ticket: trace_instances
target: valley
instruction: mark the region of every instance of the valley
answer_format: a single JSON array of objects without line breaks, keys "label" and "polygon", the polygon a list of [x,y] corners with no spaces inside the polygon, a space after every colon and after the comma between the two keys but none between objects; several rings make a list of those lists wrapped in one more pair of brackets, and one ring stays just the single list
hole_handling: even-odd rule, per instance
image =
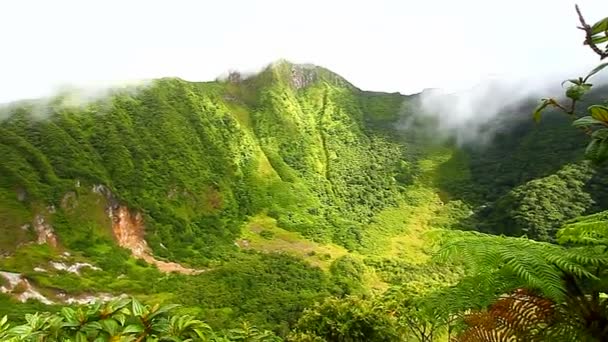
[{"label": "valley", "polygon": [[193,315],[220,331],[238,328],[245,321],[284,337],[294,330],[306,309],[331,298],[375,298],[394,294],[395,288],[423,295],[456,284],[465,276],[463,263],[439,261],[435,256],[453,231],[480,231],[554,242],[558,228],[576,217],[599,212],[608,205],[603,189],[608,181],[601,169],[581,160],[585,138],[560,117],[549,118],[542,126],[533,124],[527,104],[500,123],[503,130],[484,146],[459,145],[450,137],[438,138],[436,119],[419,113],[418,96],[362,91],[326,68],[278,61],[250,78],[234,74],[225,80],[198,83],[166,78],[80,106],[72,106],[59,96],[48,101],[48,116],[41,118],[32,114],[39,104],[34,101],[11,104],[2,110],[10,114],[0,124],[0,294],[0,315],[19,322],[25,312],[58,311],[59,305],[133,297],[144,303],[177,303],[181,314]]}]

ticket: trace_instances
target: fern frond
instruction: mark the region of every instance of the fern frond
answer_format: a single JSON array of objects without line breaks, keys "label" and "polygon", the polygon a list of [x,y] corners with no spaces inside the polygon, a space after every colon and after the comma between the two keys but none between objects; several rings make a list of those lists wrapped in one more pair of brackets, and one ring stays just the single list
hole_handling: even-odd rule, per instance
[{"label": "fern frond", "polygon": [[455,339],[459,342],[502,342],[525,341],[546,341],[548,336],[559,336],[560,341],[572,340],[576,333],[573,329],[568,328],[562,324],[560,306],[551,300],[540,296],[528,290],[520,289],[508,295],[504,295],[487,309],[469,313],[465,317],[465,322],[469,327]]},{"label": "fern frond", "polygon": [[596,279],[595,275],[587,269],[591,266],[608,266],[608,255],[591,248],[567,248],[562,246],[530,240],[525,238],[517,238],[491,235],[474,232],[448,232],[452,240],[445,244],[438,254],[438,258],[443,261],[450,260],[457,260],[465,265],[468,269],[470,274],[481,276],[486,275],[491,277],[499,271],[504,275],[509,275],[519,280],[519,286],[539,290],[547,297],[559,302],[563,299],[566,291],[563,281],[563,274],[568,273],[583,278]]},{"label": "fern frond", "polygon": [[601,246],[608,246],[608,211],[604,211],[596,214],[580,217],[566,223],[563,228],[559,230],[557,234],[558,242],[562,244],[568,244],[586,246],[594,245]]}]

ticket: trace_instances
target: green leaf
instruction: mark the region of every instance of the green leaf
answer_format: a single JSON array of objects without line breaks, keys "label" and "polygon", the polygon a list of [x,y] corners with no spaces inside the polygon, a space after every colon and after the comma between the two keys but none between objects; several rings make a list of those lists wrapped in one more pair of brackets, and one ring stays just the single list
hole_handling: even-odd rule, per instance
[{"label": "green leaf", "polygon": [[569,87],[566,92],[566,96],[571,99],[576,100],[580,100],[583,96],[591,87],[591,86],[586,84],[583,84],[579,85],[574,85]]},{"label": "green leaf", "polygon": [[130,304],[130,298],[120,298],[111,301],[107,303],[106,304],[103,309],[104,312],[109,315],[116,312],[121,310]]},{"label": "green leaf", "polygon": [[600,147],[600,140],[594,139],[589,142],[589,144],[585,150],[585,158],[589,159],[590,160],[595,160],[596,157],[598,153],[597,153]]},{"label": "green leaf", "polygon": [[592,37],[591,41],[595,44],[601,44],[608,41],[608,35],[606,35],[602,36]]},{"label": "green leaf", "polygon": [[549,99],[543,99],[541,103],[536,107],[533,113],[533,118],[536,123],[540,122],[541,118],[541,114],[544,109],[551,103]]},{"label": "green leaf", "polygon": [[582,84],[583,82],[582,78],[578,78],[580,79],[572,79],[564,80],[561,84],[562,88],[564,84],[569,82],[573,84],[578,85]]},{"label": "green leaf", "polygon": [[75,321],[71,322],[65,322],[61,325],[64,327],[76,327],[80,326],[80,323]]},{"label": "green leaf", "polygon": [[86,324],[83,328],[88,331],[91,331],[102,330],[103,328],[99,322],[95,321],[94,321]]},{"label": "green leaf", "polygon": [[608,17],[597,22],[591,27],[591,31],[592,35],[594,35],[598,33],[607,31],[608,29]]},{"label": "green leaf", "polygon": [[31,331],[31,327],[27,325],[19,325],[21,326],[16,326],[12,328],[9,330],[10,334],[20,336],[27,334]]},{"label": "green leaf", "polygon": [[[604,137],[602,138],[593,138],[587,147],[585,151],[585,157],[591,160],[596,163],[602,163],[608,160],[608,139],[605,137],[608,136],[608,129],[604,129],[602,133],[597,135],[599,137]],[[594,136],[596,132],[595,131]]]},{"label": "green leaf", "polygon": [[78,342],[88,342],[87,335],[82,332],[77,332],[75,341]]},{"label": "green leaf", "polygon": [[603,124],[603,122],[596,119],[590,116],[585,116],[575,120],[572,124],[573,126],[578,127],[583,127],[590,126],[596,124]]},{"label": "green leaf", "polygon": [[134,298],[132,300],[132,312],[134,316],[142,316],[145,312],[146,310],[144,306],[138,301]]},{"label": "green leaf", "polygon": [[76,312],[73,308],[67,307],[65,307],[61,309],[61,313],[64,318],[70,323],[79,323],[79,322],[76,316]]},{"label": "green leaf", "polygon": [[144,327],[140,325],[132,324],[128,326],[123,330],[123,334],[134,333],[139,333],[143,331],[144,331]]},{"label": "green leaf", "polygon": [[209,336],[210,329],[207,329],[207,327],[204,328],[206,328],[204,332],[202,329],[195,329],[193,330],[198,337],[202,340],[207,340],[208,334]]},{"label": "green leaf", "polygon": [[607,122],[608,122],[608,107],[607,107],[600,105],[593,105],[587,108],[593,118],[600,121]]},{"label": "green leaf", "polygon": [[107,319],[100,322],[101,326],[102,326],[104,331],[108,332],[112,336],[116,335],[119,330],[119,323],[112,319]]},{"label": "green leaf", "polygon": [[172,304],[168,305],[164,305],[160,307],[155,311],[151,313],[148,317],[150,319],[151,319],[161,314],[165,313],[174,309],[180,306],[180,305],[175,304]]},{"label": "green leaf", "polygon": [[603,129],[599,129],[593,132],[592,136],[590,136],[594,139],[600,139],[598,140],[608,139],[608,129],[604,128]]},{"label": "green leaf", "polygon": [[596,158],[593,160],[598,163],[602,163],[607,160],[608,160],[608,139],[603,139],[605,140],[601,140],[597,153]]},{"label": "green leaf", "polygon": [[586,82],[589,78],[603,69],[607,66],[608,66],[608,61],[607,63],[603,63],[599,65],[595,68],[585,77],[584,81]]}]

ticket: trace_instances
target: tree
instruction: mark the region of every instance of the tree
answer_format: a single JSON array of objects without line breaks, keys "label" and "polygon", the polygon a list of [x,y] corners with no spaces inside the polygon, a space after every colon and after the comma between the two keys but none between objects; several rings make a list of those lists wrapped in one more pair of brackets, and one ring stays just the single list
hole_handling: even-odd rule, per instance
[{"label": "tree", "polygon": [[431,342],[449,326],[449,312],[435,301],[436,298],[425,296],[410,290],[406,286],[392,288],[384,295],[382,301],[386,309],[396,318],[399,329],[404,330],[403,334],[407,336],[414,336],[419,342]]},{"label": "tree", "polygon": [[536,179],[514,188],[492,205],[493,210],[487,218],[488,223],[483,230],[491,233],[515,236],[525,235],[529,238],[540,241],[552,241],[555,237],[555,233],[563,223],[584,213],[592,204],[591,196],[585,190],[585,185],[594,174],[587,165],[567,165],[556,173],[542,178]]},{"label": "tree", "polygon": [[[528,329],[520,334],[530,334],[534,332],[536,338],[549,338],[553,336],[570,336],[572,340],[593,341],[602,341],[608,339],[608,302],[601,294],[606,292],[608,283],[608,256],[606,252],[608,245],[598,245],[597,241],[604,241],[605,235],[594,235],[595,239],[589,240],[589,227],[598,223],[591,219],[591,223],[571,223],[558,233],[558,241],[569,246],[562,246],[530,240],[526,238],[513,238],[470,232],[453,232],[449,242],[443,248],[439,255],[441,259],[459,260],[466,266],[469,275],[454,290],[460,298],[464,283],[468,291],[492,297],[497,301],[492,305],[499,305],[505,294],[517,293],[523,289],[530,294],[527,298],[545,299],[551,302],[552,314],[547,316],[546,322],[531,326],[517,326]],[[487,325],[487,320],[472,320],[471,330],[478,329],[477,324]],[[519,307],[528,310],[521,315],[531,314],[538,307],[533,305],[529,307]],[[491,315],[497,311],[491,306],[486,312]],[[603,221],[603,225],[608,225],[608,221]],[[586,218],[581,222],[589,222]],[[542,331],[535,331],[542,327]],[[501,330],[498,325],[495,329]]]},{"label": "tree", "polygon": [[312,308],[306,310],[298,322],[295,331],[289,337],[289,341],[333,341],[340,342],[387,341],[397,341],[402,338],[397,330],[395,319],[387,314],[386,310],[376,302],[349,296],[344,298],[329,298]]}]

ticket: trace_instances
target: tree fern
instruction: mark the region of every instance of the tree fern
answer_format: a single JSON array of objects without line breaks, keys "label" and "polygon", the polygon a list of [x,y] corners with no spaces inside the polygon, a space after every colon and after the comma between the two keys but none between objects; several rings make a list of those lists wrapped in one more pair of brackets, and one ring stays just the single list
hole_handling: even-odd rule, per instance
[{"label": "tree fern", "polygon": [[581,217],[567,222],[563,228],[557,234],[558,241],[562,244],[567,244],[587,246],[608,246],[608,211],[604,211],[596,214]]},{"label": "tree fern", "polygon": [[486,310],[474,311],[466,314],[464,320],[469,327],[455,339],[459,342],[494,342],[527,341],[579,341],[583,338],[574,325],[564,324],[568,320],[563,317],[564,310],[561,305],[527,290],[518,290],[510,294],[504,295]]},{"label": "tree fern", "polygon": [[603,266],[608,265],[608,256],[588,249],[569,249],[565,247],[547,243],[538,242],[524,238],[515,238],[500,236],[495,236],[473,232],[448,232],[450,240],[439,252],[438,257],[444,260],[459,260],[481,282],[487,282],[491,284],[496,280],[511,276],[516,280],[512,285],[534,289],[539,291],[549,298],[558,301],[564,300],[566,291],[563,279],[564,272],[583,278],[598,279],[589,269],[590,266]]},{"label": "tree fern", "polygon": [[[553,244],[537,242],[523,238],[514,238],[469,232],[452,232],[448,234],[438,255],[440,259],[458,260],[468,271],[468,275],[458,285],[451,289],[458,300],[466,297],[467,291],[481,293],[496,300],[488,310],[497,305],[505,305],[505,294],[526,289],[540,298],[553,302],[556,314],[550,324],[546,322],[536,322],[524,332],[530,334],[543,327],[543,336],[568,334],[578,336],[575,340],[601,340],[608,337],[608,302],[600,295],[608,290],[608,255],[605,251],[605,246],[595,243],[584,245],[580,237],[591,233],[586,226],[575,224],[567,228],[568,241],[579,241],[573,248]],[[482,324],[489,311],[482,311],[476,313],[483,316],[468,323],[473,327],[478,323],[482,326],[468,329],[470,336],[464,341],[513,341],[507,336],[516,336],[505,327],[496,325],[492,330]],[[579,222],[599,222],[603,216],[598,215],[594,217],[579,219]],[[530,340],[530,336],[523,339],[514,338],[514,341]],[[530,313],[518,313],[524,317]],[[502,316],[500,323],[506,324]]]}]

